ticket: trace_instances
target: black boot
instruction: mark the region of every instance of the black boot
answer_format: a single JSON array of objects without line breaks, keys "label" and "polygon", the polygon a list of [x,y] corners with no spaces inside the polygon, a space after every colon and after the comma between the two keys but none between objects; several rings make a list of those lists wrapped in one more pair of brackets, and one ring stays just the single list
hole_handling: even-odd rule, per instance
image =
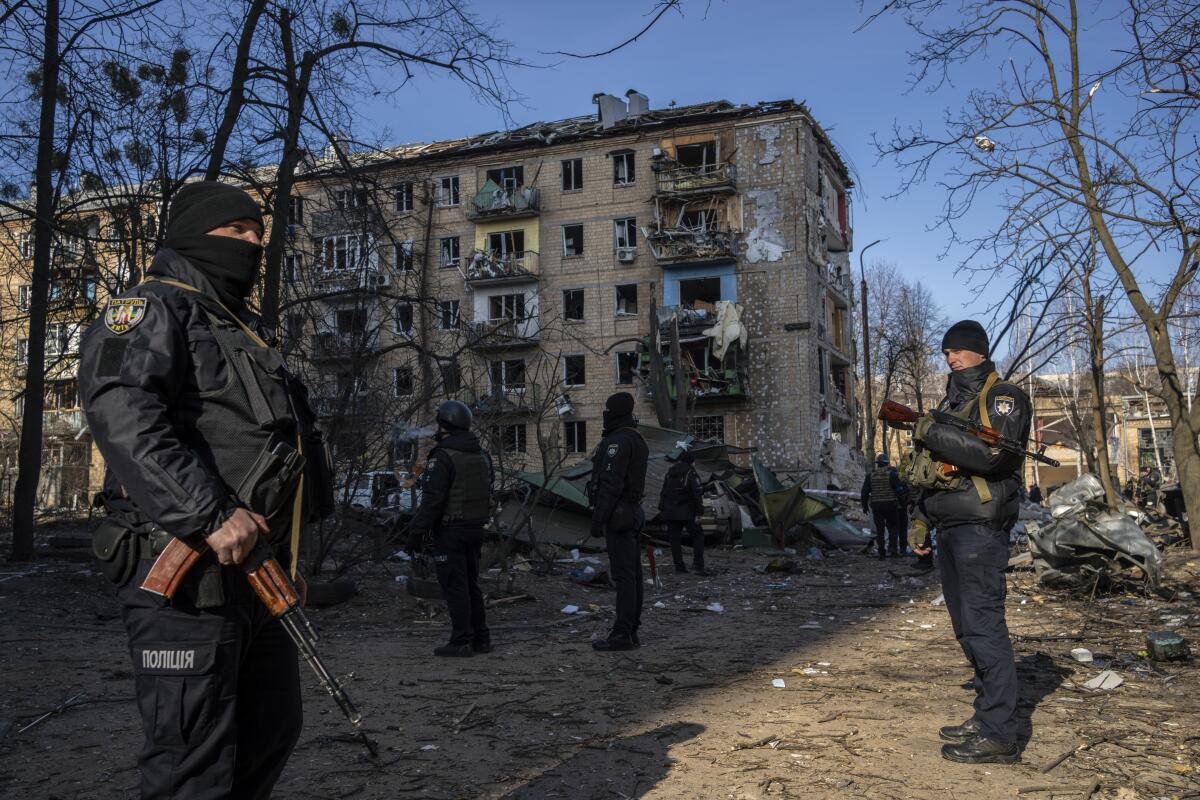
[{"label": "black boot", "polygon": [[607,652],[612,651],[626,651],[635,649],[638,645],[633,640],[631,636],[610,636],[604,639],[593,640],[591,644],[594,650]]},{"label": "black boot", "polygon": [[959,725],[942,727],[939,732],[939,735],[943,740],[954,743],[961,743],[965,742],[979,734],[981,727],[979,722],[975,719],[971,718]]},{"label": "black boot", "polygon": [[1016,742],[1003,742],[981,736],[977,736],[965,742],[943,745],[942,754],[944,758],[955,762],[972,764],[983,763],[991,763],[1012,764],[1020,759],[1020,748]]},{"label": "black boot", "polygon": [[674,569],[677,574],[685,574],[689,571],[684,564],[675,564]]},{"label": "black boot", "polygon": [[485,654],[493,652],[494,648],[490,641],[479,641],[477,642],[473,642],[472,647],[473,652],[479,654]]},{"label": "black boot", "polygon": [[433,655],[443,657],[471,657],[474,651],[471,644],[466,644],[456,645],[454,644],[448,644],[435,648]]}]

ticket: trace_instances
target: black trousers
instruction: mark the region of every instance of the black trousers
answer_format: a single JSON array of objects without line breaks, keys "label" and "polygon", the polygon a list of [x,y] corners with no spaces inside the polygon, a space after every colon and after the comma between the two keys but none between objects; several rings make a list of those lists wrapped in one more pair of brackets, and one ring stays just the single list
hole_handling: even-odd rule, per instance
[{"label": "black trousers", "polygon": [[682,548],[682,531],[686,527],[692,537],[693,563],[695,570],[704,570],[704,534],[702,526],[693,518],[688,520],[667,520],[666,524],[672,553],[674,567],[685,567]]},{"label": "black trousers", "polygon": [[1009,557],[1007,532],[980,525],[961,525],[947,528],[938,528],[939,563],[945,600],[956,638],[975,671],[976,698],[974,704],[974,718],[980,722],[982,735],[1005,742],[1016,741],[1016,713],[1018,689],[1014,655],[1005,619],[1006,580],[1005,571]]},{"label": "black trousers", "polygon": [[874,523],[876,544],[880,555],[885,553],[885,532],[887,539],[886,551],[893,553],[900,552],[902,535],[900,530],[901,518],[901,513],[898,507],[893,504],[885,505],[871,505]]},{"label": "black trousers", "polygon": [[301,733],[302,717],[297,650],[281,625],[272,619],[237,568],[220,568],[225,603],[217,608],[197,609],[192,601],[194,584],[190,574],[174,600],[168,601],[138,588],[153,562],[143,559],[133,579],[118,591],[133,661],[136,698],[146,738],[139,759],[142,798],[182,800],[254,800],[268,798]]},{"label": "black trousers", "polygon": [[644,519],[644,513],[639,505],[621,503],[606,527],[606,544],[610,561],[610,573],[616,588],[616,618],[609,638],[635,636],[639,629],[644,597],[644,587],[641,556],[640,535]]},{"label": "black trousers", "polygon": [[452,627],[450,644],[455,645],[489,643],[490,632],[486,624],[484,601],[479,585],[479,567],[484,532],[482,527],[467,528],[448,527],[437,530],[433,538],[433,553],[438,581],[447,605]]}]

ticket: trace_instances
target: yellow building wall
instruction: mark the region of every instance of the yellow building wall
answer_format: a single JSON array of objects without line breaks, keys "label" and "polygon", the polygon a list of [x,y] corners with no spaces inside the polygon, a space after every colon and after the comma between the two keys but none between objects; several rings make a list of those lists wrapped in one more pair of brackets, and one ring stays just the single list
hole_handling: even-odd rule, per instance
[{"label": "yellow building wall", "polygon": [[475,242],[474,246],[476,250],[486,250],[488,237],[491,233],[496,233],[519,230],[524,232],[525,249],[541,254],[541,250],[539,238],[539,217],[524,218],[515,220],[509,219],[480,223],[475,226]]}]

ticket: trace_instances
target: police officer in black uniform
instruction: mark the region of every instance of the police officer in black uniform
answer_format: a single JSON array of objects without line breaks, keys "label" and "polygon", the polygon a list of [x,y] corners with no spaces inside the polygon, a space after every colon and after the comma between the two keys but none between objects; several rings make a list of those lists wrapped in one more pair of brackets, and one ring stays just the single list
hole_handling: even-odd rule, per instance
[{"label": "police officer in black uniform", "polygon": [[[961,724],[941,728],[944,758],[965,763],[1013,763],[1020,757],[1016,726],[1018,691],[1014,657],[1005,619],[1006,580],[1009,534],[1018,516],[1022,458],[989,447],[984,441],[951,425],[938,423],[928,414],[917,422],[913,433],[918,449],[909,470],[921,492],[917,505],[918,524],[910,531],[910,542],[920,556],[928,552],[924,540],[929,526],[937,528],[942,585],[956,638],[974,669],[976,695],[973,717]],[[944,335],[942,347],[951,371],[940,410],[990,426],[1011,439],[1024,443],[1029,438],[1031,403],[1020,387],[1000,380],[990,359],[987,334],[979,323],[969,320],[956,323]],[[953,471],[929,482],[940,464],[953,465]]]},{"label": "police officer in black uniform", "polygon": [[485,617],[484,599],[479,584],[479,567],[485,526],[491,515],[492,464],[476,436],[470,429],[472,418],[471,410],[461,401],[449,400],[439,405],[436,414],[438,429],[436,436],[437,445],[431,450],[421,481],[422,498],[410,525],[410,551],[422,547],[425,537],[432,535],[432,548],[438,581],[450,615],[452,629],[449,643],[434,649],[434,655],[448,657],[469,657],[476,653],[489,653],[493,649]]},{"label": "police officer in black uniform", "polygon": [[875,539],[879,559],[885,559],[889,553],[893,558],[901,554],[902,542],[901,522],[902,518],[901,503],[905,502],[907,492],[896,469],[891,466],[887,453],[881,453],[877,455],[874,469],[866,476],[860,493],[863,513],[872,513],[875,531]]},{"label": "police officer in black uniform", "polygon": [[[140,760],[143,798],[267,798],[287,761],[302,727],[297,651],[280,624],[272,619],[237,566],[264,536],[285,568],[292,562],[300,523],[331,511],[332,489],[326,451],[302,386],[289,372],[246,302],[260,269],[262,218],[256,202],[239,188],[206,181],[184,185],[172,200],[164,245],[156,254],[144,282],[112,298],[82,342],[80,378],[85,416],[108,469],[98,502],[110,512],[94,534],[94,548],[106,575],[117,585],[133,661],[137,702],[146,737]],[[139,588],[155,559],[172,537],[204,537],[209,548],[170,601]]]},{"label": "police officer in black uniform", "polygon": [[639,539],[644,521],[644,513],[640,504],[644,495],[648,453],[648,447],[636,428],[637,420],[633,417],[634,399],[628,392],[612,394],[605,403],[603,437],[592,457],[593,469],[587,488],[593,511],[591,529],[592,536],[605,536],[612,578],[616,586],[616,620],[607,638],[592,641],[593,648],[600,651],[624,651],[640,646],[638,632],[643,601],[643,582]]},{"label": "police officer in black uniform", "polygon": [[682,547],[682,530],[686,527],[692,537],[693,569],[697,575],[707,576],[704,566],[704,531],[696,518],[703,510],[703,489],[698,475],[694,467],[694,455],[685,448],[665,475],[660,495],[660,514],[666,525],[672,553],[675,572],[687,573]]}]

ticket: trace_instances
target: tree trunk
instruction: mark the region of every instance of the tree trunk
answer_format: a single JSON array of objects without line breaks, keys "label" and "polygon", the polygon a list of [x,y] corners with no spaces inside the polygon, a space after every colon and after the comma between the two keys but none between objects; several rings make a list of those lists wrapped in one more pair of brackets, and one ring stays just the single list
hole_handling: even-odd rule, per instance
[{"label": "tree trunk", "polygon": [[672,412],[664,361],[662,357],[658,323],[656,298],[652,294],[650,302],[649,316],[651,321],[651,330],[649,338],[650,376],[651,390],[653,394],[655,413],[659,425],[666,428],[672,428]]},{"label": "tree trunk", "polygon": [[245,90],[249,72],[249,62],[250,50],[258,22],[267,5],[267,0],[252,0],[240,35],[231,77],[231,84],[221,123],[215,135],[209,161],[204,176],[206,180],[216,180],[220,177],[226,150],[245,102]]},{"label": "tree trunk", "polygon": [[[676,430],[686,430],[688,422],[688,377],[683,367],[678,315],[673,319],[672,328],[671,354],[675,369],[675,380],[676,400],[671,427]],[[656,320],[651,319],[652,324],[657,324]]]},{"label": "tree trunk", "polygon": [[33,554],[34,518],[41,470],[44,396],[44,368],[47,303],[51,269],[54,201],[53,182],[55,132],[59,75],[59,0],[46,0],[44,14],[44,35],[41,65],[41,85],[39,133],[35,165],[35,192],[34,253],[26,355],[27,359],[22,424],[18,456],[18,475],[14,489],[13,510],[13,536],[10,557],[14,562],[28,560]]},{"label": "tree trunk", "polygon": [[[1089,323],[1090,376],[1093,399],[1091,425],[1095,454],[1095,460],[1109,510],[1116,511],[1119,496],[1112,479],[1112,472],[1108,449],[1105,383],[1104,328],[1104,298],[1100,297],[1095,302]],[[1085,278],[1084,283],[1085,300],[1090,298],[1090,282]]]}]

